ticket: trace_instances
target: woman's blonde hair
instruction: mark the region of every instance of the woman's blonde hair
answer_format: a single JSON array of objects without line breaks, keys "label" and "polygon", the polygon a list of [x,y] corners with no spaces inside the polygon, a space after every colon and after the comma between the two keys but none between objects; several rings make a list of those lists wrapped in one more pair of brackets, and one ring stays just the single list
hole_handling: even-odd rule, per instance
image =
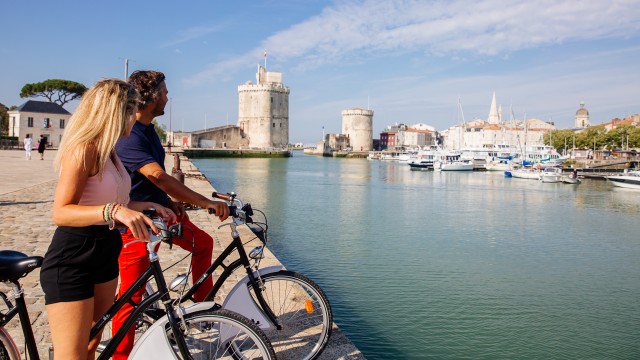
[{"label": "woman's blonde hair", "polygon": [[[54,163],[56,170],[59,170],[63,159],[72,156],[89,171],[101,174],[109,157],[113,154],[117,140],[125,134],[129,115],[135,111],[139,98],[138,92],[127,82],[119,79],[102,79],[85,92],[65,131]],[[98,163],[87,163],[85,157],[89,145],[97,154]]]}]

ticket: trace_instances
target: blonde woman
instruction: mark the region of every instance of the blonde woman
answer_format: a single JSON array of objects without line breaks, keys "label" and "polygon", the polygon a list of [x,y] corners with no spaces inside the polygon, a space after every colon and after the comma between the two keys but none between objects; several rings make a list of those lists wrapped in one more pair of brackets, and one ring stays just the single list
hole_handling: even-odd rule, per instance
[{"label": "blonde woman", "polygon": [[168,209],[155,203],[129,201],[130,178],[114,151],[116,143],[121,136],[128,136],[135,121],[135,115],[139,94],[126,82],[115,79],[105,79],[98,82],[84,94],[65,132],[54,164],[60,175],[54,198],[53,219],[57,228],[43,262],[41,273],[41,284],[45,294],[45,302],[49,320],[56,359],[92,359],[100,336],[89,342],[90,327],[113,303],[118,277],[118,257],[122,247],[120,232],[115,228],[116,224],[124,225],[143,241],[149,238],[147,227],[157,231],[151,220],[139,212],[152,206],[168,221],[175,221],[175,214]]}]

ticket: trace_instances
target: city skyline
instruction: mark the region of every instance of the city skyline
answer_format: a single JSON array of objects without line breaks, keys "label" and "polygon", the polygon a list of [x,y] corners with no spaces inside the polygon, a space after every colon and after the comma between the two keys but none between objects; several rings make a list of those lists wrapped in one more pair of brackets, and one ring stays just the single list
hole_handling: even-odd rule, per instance
[{"label": "city skyline", "polygon": [[[319,1],[290,0],[222,4],[199,1],[185,5],[165,1],[130,3],[122,1],[91,5],[80,1],[5,4],[7,17],[0,27],[5,34],[0,59],[3,83],[0,89],[0,102],[7,106],[23,104],[27,99],[18,98],[23,85],[55,78],[72,80],[90,86],[102,77],[124,77],[124,60],[129,58],[129,72],[139,69],[156,69],[165,72],[172,102],[158,120],[169,129],[190,131],[237,123],[238,85],[255,80],[256,65],[265,63],[268,71],[282,72],[284,85],[290,87],[290,142],[319,142],[323,132],[340,133],[342,109],[367,108],[374,110],[374,138],[388,125],[396,123],[426,123],[440,131],[463,121],[457,113],[459,98],[467,121],[487,118],[494,90],[505,119],[511,106],[517,119],[532,118],[554,122],[558,128],[572,128],[581,101],[589,111],[591,125],[640,112],[640,73],[637,63],[640,53],[640,1],[522,1],[490,0],[474,3],[463,1]],[[77,102],[65,107],[72,112]]]}]

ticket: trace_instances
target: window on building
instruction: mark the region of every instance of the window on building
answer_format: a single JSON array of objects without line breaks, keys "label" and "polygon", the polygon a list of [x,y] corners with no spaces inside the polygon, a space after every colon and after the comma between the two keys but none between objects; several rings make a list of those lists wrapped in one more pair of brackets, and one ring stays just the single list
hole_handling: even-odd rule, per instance
[{"label": "window on building", "polygon": [[270,100],[273,105],[273,97],[271,97]]},{"label": "window on building", "polygon": [[275,123],[274,124],[273,122],[272,127],[275,128]]},{"label": "window on building", "polygon": [[29,127],[33,127],[33,119],[34,121],[33,117],[28,117],[27,120],[27,126]]},{"label": "window on building", "polygon": [[65,127],[65,119],[60,119],[60,129],[64,129]]},{"label": "window on building", "polygon": [[49,118],[45,118],[43,122],[43,127],[45,128],[49,128],[51,124],[50,125],[50,120]]}]

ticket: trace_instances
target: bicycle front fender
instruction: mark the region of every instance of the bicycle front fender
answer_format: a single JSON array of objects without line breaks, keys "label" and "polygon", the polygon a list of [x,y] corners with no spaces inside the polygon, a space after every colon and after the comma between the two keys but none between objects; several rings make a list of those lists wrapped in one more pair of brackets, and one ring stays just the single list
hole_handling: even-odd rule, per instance
[{"label": "bicycle front fender", "polygon": [[[245,276],[230,290],[223,303],[222,308],[233,311],[246,317],[264,330],[272,329],[273,327],[271,322],[256,303],[249,291],[249,277]],[[283,270],[283,266],[272,266],[257,270],[253,273],[254,277]]]},{"label": "bicycle front fender", "polygon": [[[178,359],[173,350],[167,338],[167,331],[168,317],[164,316],[152,324],[136,343],[129,357],[130,360],[165,359],[170,355],[169,359]],[[206,310],[211,310],[220,306],[212,302],[202,302],[193,304],[184,308],[185,314]]]},{"label": "bicycle front fender", "polygon": [[152,324],[136,343],[129,357],[132,360],[159,359],[178,359],[175,354],[167,338],[167,330],[165,330],[168,320],[166,316]]}]

